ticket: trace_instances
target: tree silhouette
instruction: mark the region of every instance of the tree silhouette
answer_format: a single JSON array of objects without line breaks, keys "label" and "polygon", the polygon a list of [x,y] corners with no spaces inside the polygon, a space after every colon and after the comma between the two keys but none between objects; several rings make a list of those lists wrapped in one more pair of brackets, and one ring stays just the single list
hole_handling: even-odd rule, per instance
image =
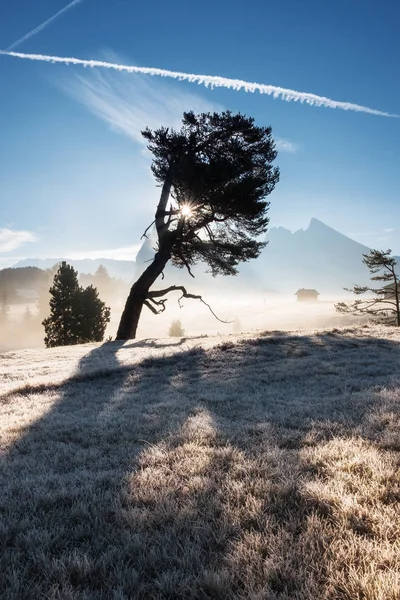
[{"label": "tree silhouette", "polygon": [[8,321],[10,308],[8,292],[4,289],[0,289],[0,325],[3,325]]},{"label": "tree silhouette", "polygon": [[106,326],[110,319],[110,310],[98,297],[97,289],[90,286],[85,289],[80,287],[78,281],[78,274],[72,266],[63,261],[54,277],[53,284],[50,290],[50,316],[43,321],[46,335],[44,339],[46,347],[50,347],[71,345],[93,341],[102,341]]},{"label": "tree silhouette", "polygon": [[169,261],[178,268],[186,268],[193,277],[192,266],[201,261],[207,264],[212,275],[236,275],[238,263],[258,257],[265,243],[258,241],[258,237],[266,232],[269,220],[267,216],[269,204],[265,199],[273,190],[279,179],[279,170],[271,164],[277,156],[270,127],[257,127],[252,118],[226,111],[221,113],[204,113],[196,115],[192,112],[184,112],[181,131],[164,128],[154,131],[147,129],[141,133],[149,143],[148,147],[153,154],[152,172],[162,189],[154,220],[145,233],[155,224],[158,239],[155,258],[132,286],[118,328],[117,339],[135,338],[143,304],[156,314],[165,310],[166,294],[172,291],[180,291],[183,297],[203,299],[187,292],[183,286],[170,286],[166,289],[154,291],[150,289]]},{"label": "tree silhouette", "polygon": [[173,320],[169,328],[168,333],[170,337],[182,337],[185,335],[185,331],[182,326],[182,324],[180,320]]},{"label": "tree silhouette", "polygon": [[110,308],[105,305],[100,299],[96,287],[89,286],[85,289],[81,290],[79,299],[80,303],[79,309],[79,333],[80,343],[93,342],[91,341],[99,342],[103,340],[107,324],[110,320]]},{"label": "tree silhouette", "polygon": [[372,275],[371,280],[385,282],[388,284],[380,287],[361,286],[355,285],[353,289],[345,289],[352,292],[357,295],[362,295],[369,292],[375,296],[364,299],[358,299],[351,303],[340,302],[334,305],[337,311],[346,314],[353,314],[358,316],[369,315],[377,318],[381,322],[400,326],[400,281],[396,273],[395,269],[397,265],[395,258],[391,256],[391,249],[386,251],[372,250],[367,254],[363,254],[363,262],[368,268]]}]

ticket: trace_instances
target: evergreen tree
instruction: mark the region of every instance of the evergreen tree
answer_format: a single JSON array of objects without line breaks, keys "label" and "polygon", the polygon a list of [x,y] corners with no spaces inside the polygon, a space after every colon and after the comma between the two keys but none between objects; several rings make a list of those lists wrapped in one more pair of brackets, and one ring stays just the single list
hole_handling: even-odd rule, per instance
[{"label": "evergreen tree", "polygon": [[1,291],[0,289],[0,325],[3,325],[8,322],[9,313],[10,307],[9,302],[9,298],[6,290],[2,289]]},{"label": "evergreen tree", "polygon": [[267,216],[269,205],[266,198],[273,190],[279,179],[279,170],[271,165],[277,155],[270,127],[257,127],[252,118],[226,111],[221,113],[204,113],[196,115],[192,112],[184,112],[181,131],[164,128],[154,131],[146,129],[143,134],[154,157],[151,170],[162,189],[154,220],[157,236],[157,250],[152,261],[132,287],[122,315],[116,339],[127,339],[135,337],[143,305],[147,306],[154,314],[165,310],[165,293],[178,290],[182,292],[182,297],[201,298],[188,293],[182,286],[171,286],[163,290],[149,290],[170,260],[177,267],[186,268],[192,276],[191,267],[200,261],[205,263],[213,275],[236,275],[239,262],[257,258],[265,244],[258,237],[266,233],[269,220]]},{"label": "evergreen tree", "polygon": [[99,280],[108,280],[111,278],[110,277],[106,268],[101,264],[100,264],[95,273],[95,278]]},{"label": "evergreen tree", "polygon": [[171,324],[168,332],[170,337],[182,337],[185,335],[185,331],[182,327],[181,321],[179,320],[173,320]]},{"label": "evergreen tree", "polygon": [[386,251],[372,250],[367,254],[363,254],[363,263],[367,266],[370,271],[372,281],[378,281],[387,283],[379,287],[361,286],[355,285],[353,289],[345,289],[352,292],[356,295],[370,294],[367,298],[355,300],[353,303],[340,302],[335,305],[336,311],[346,314],[353,314],[357,316],[363,316],[368,315],[374,317],[380,322],[392,325],[400,326],[400,280],[396,273],[397,264],[395,258],[391,256],[391,249]]},{"label": "evergreen tree", "polygon": [[63,261],[59,267],[54,277],[53,284],[50,290],[50,316],[43,321],[46,335],[44,339],[46,347],[50,347],[71,345],[79,343],[79,300],[80,288],[78,282],[78,275],[74,268]]},{"label": "evergreen tree", "polygon": [[104,302],[100,300],[97,289],[91,285],[80,291],[79,322],[79,333],[80,343],[93,342],[91,341],[99,342],[103,340],[105,331],[110,319],[110,308],[106,306]]},{"label": "evergreen tree", "polygon": [[43,321],[46,335],[44,340],[47,347],[71,345],[95,341],[102,341],[107,324],[110,320],[110,310],[100,299],[96,288],[90,286],[84,289],[79,286],[77,273],[72,266],[63,261],[54,277],[53,285],[50,289],[50,316]]}]

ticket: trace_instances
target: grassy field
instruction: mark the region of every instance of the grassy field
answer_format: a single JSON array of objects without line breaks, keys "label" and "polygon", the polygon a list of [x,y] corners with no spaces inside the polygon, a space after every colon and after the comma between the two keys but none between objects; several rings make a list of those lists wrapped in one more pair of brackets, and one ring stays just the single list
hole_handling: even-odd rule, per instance
[{"label": "grassy field", "polygon": [[116,600],[164,598],[282,600],[400,600],[400,331],[389,328],[364,326],[300,332],[272,332],[183,339],[149,339],[123,345],[118,343],[4,353],[0,358],[0,427],[2,456],[0,474],[0,599]]}]

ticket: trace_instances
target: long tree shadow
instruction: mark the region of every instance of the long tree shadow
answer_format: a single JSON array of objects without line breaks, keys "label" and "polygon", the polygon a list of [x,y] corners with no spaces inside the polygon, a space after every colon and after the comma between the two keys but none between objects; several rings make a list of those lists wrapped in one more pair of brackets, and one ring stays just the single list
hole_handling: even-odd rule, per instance
[{"label": "long tree shadow", "polygon": [[[3,522],[1,534],[3,576],[0,591],[4,598],[114,599],[151,598],[350,598],[338,583],[333,585],[329,565],[331,549],[324,527],[334,527],[336,501],[312,492],[314,482],[327,476],[322,453],[339,439],[345,444],[357,437],[361,446],[384,439],[373,421],[384,401],[381,391],[393,385],[400,355],[397,342],[364,335],[354,336],[354,332],[296,336],[277,332],[235,344],[228,341],[206,351],[198,347],[164,356],[159,353],[133,365],[121,366],[118,354],[142,350],[143,346],[106,344],[84,356],[74,377],[62,385],[25,393],[34,402],[52,393],[54,400],[49,413],[29,427],[6,453],[1,468],[3,494],[0,507]],[[19,397],[14,391],[8,401]]]}]

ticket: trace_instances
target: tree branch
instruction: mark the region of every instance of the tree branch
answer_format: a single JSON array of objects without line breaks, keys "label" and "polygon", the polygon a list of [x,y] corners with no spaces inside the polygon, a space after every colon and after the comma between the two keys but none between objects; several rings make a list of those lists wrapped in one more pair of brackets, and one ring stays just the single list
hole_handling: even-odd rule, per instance
[{"label": "tree branch", "polygon": [[[168,299],[164,299],[157,301],[151,298],[146,299],[148,300],[144,300],[144,304],[155,314],[159,314],[165,311],[165,303]],[[156,307],[152,306],[151,302],[156,305]],[[155,308],[157,307],[161,307],[159,309]]]},{"label": "tree branch", "polygon": [[155,222],[159,241],[163,237],[165,230],[168,229],[168,224],[165,224],[164,219],[166,208],[168,201],[171,189],[172,183],[172,167],[170,167],[169,171],[166,176],[163,184],[160,199],[157,208],[155,218]]},{"label": "tree branch", "polygon": [[184,258],[182,254],[179,254],[180,258],[185,266],[189,274],[192,278],[196,278],[195,277],[192,272],[188,263],[185,258]]},{"label": "tree branch", "polygon": [[143,304],[149,308],[154,314],[159,314],[159,310],[158,312],[147,300],[144,300]]},{"label": "tree branch", "polygon": [[[178,303],[181,309],[182,306],[180,302],[182,298],[198,299],[207,307],[215,318],[222,323],[228,324],[234,322],[220,319],[214,312],[210,305],[206,302],[204,300],[201,295],[189,294],[184,286],[174,286],[174,285],[162,290],[150,291],[147,294],[147,298],[153,302],[157,304],[157,302],[153,299],[156,298],[161,297],[170,292],[175,291],[181,291],[182,293],[181,297],[178,299]],[[159,302],[161,303],[167,301],[165,300]],[[154,313],[153,306],[152,308]]]},{"label": "tree branch", "polygon": [[142,235],[140,239],[143,239],[144,237],[148,239],[147,233],[151,227],[155,224],[155,220],[152,221],[152,222],[146,229]]}]

